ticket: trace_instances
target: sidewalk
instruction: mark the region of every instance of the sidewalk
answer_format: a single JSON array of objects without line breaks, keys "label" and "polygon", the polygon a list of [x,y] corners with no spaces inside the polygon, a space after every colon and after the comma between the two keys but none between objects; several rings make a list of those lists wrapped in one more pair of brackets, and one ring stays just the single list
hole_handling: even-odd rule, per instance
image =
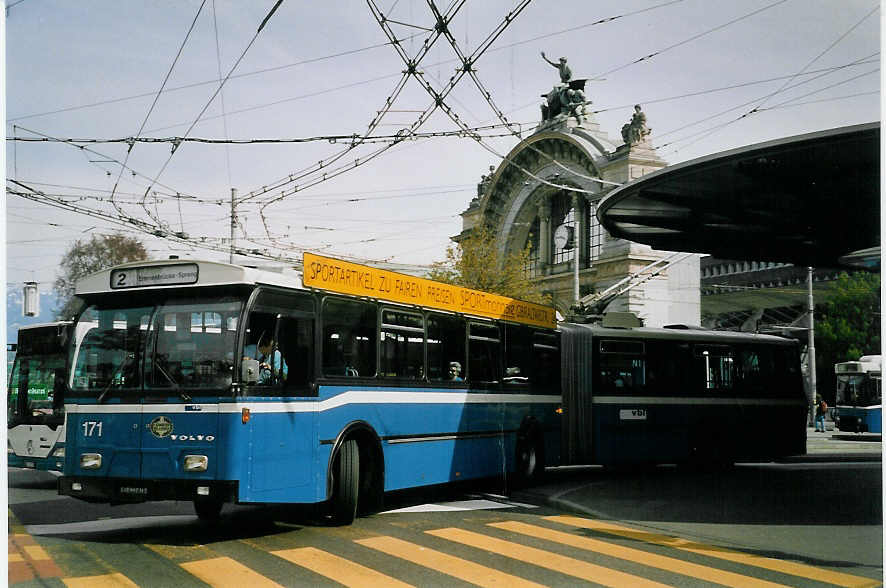
[{"label": "sidewalk", "polygon": [[[778,461],[788,461],[794,463],[810,459],[817,460],[821,459],[847,461],[882,461],[882,435],[878,433],[850,433],[830,429],[825,432],[816,432],[813,427],[807,427],[807,452],[805,456],[797,456]],[[827,421],[826,425],[834,426],[832,422]]]}]

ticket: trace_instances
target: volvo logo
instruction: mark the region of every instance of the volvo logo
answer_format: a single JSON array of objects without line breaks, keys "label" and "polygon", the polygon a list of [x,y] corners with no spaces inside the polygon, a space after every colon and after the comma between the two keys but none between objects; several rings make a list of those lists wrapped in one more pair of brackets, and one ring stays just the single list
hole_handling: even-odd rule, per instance
[{"label": "volvo logo", "polygon": [[148,428],[155,437],[160,438],[169,436],[173,430],[173,423],[167,416],[157,416],[149,423]]},{"label": "volvo logo", "polygon": [[34,444],[33,440],[28,440],[27,445],[27,454],[32,455],[34,451]]}]

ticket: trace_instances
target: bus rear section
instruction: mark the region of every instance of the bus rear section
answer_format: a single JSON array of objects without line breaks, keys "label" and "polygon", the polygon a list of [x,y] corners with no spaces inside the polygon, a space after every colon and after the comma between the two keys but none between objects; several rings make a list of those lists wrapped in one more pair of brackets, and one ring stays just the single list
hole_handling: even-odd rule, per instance
[{"label": "bus rear section", "polygon": [[841,431],[863,433],[882,433],[882,394],[881,355],[866,355],[855,361],[843,362],[835,364],[835,371],[837,383],[834,417],[836,428]]},{"label": "bus rear section", "polygon": [[768,460],[805,453],[805,424],[806,406],[796,342],[771,336],[686,329],[614,328],[586,325],[560,325],[563,332],[564,390],[564,453],[571,462],[611,465],[635,463],[730,462],[745,460]]},{"label": "bus rear section", "polygon": [[8,439],[7,456],[8,467],[28,468],[44,471],[62,471],[65,453],[65,426],[64,397],[67,351],[72,338],[73,322],[59,322],[23,327],[18,332],[17,351],[10,374],[7,393],[7,435]]}]

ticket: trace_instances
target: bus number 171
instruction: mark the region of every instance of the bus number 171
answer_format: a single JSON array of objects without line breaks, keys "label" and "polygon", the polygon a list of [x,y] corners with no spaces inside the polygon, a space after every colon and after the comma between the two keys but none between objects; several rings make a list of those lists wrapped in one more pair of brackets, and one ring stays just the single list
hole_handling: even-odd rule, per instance
[{"label": "bus number 171", "polygon": [[84,430],[84,436],[87,437],[95,436],[102,437],[102,421],[85,421],[81,424]]}]

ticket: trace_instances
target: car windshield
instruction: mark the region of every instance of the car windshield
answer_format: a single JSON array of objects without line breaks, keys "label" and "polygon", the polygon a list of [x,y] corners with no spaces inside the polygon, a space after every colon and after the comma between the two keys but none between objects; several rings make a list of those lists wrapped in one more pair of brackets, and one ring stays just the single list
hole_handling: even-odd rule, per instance
[{"label": "car windshield", "polygon": [[240,298],[205,297],[171,299],[156,305],[136,305],[128,306],[97,304],[88,307],[77,321],[82,329],[88,329],[72,360],[73,371],[71,383],[73,392],[86,392],[102,401],[112,394],[138,395],[143,391],[166,391],[184,396],[186,390],[227,388],[232,380],[236,333],[242,306]]}]

